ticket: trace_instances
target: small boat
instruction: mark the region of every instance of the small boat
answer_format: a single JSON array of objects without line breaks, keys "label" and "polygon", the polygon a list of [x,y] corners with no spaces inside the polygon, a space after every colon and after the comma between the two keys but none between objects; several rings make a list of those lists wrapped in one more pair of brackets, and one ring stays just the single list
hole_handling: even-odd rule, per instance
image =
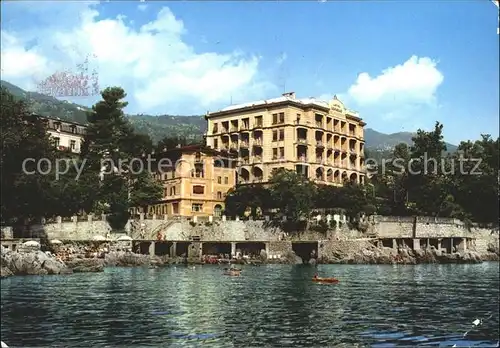
[{"label": "small boat", "polygon": [[222,273],[225,275],[232,276],[240,276],[241,272],[241,269],[231,268],[225,268],[224,271],[226,272]]},{"label": "small boat", "polygon": [[242,272],[236,271],[227,271],[223,273],[224,275],[231,276],[240,276],[240,273]]},{"label": "small boat", "polygon": [[312,280],[313,282],[324,283],[339,283],[339,280],[335,278],[329,278],[313,277]]}]

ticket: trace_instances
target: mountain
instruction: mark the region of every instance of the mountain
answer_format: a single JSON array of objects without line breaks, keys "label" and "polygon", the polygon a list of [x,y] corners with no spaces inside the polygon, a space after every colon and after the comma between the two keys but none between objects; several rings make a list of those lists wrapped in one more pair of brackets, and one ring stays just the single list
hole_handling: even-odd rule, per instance
[{"label": "mountain", "polygon": [[[367,147],[373,150],[380,151],[389,151],[393,149],[397,144],[404,143],[409,145],[413,144],[412,137],[416,136],[416,131],[415,133],[409,132],[400,132],[389,134],[382,133],[374,130],[370,128],[366,128],[364,132],[364,136]],[[446,142],[447,152],[453,152],[457,150],[457,146]]]},{"label": "mountain", "polygon": [[[201,140],[206,130],[207,126],[206,122],[203,116],[193,116],[163,115],[157,116],[140,114],[142,115],[127,115],[128,119],[139,133],[148,134],[155,143],[167,136],[185,137],[193,141]],[[35,92],[28,92],[6,81],[0,80],[0,85],[8,89],[15,97],[27,100],[32,111],[46,117],[57,117],[61,119],[85,124],[87,122],[86,113],[90,108]],[[405,132],[401,132],[390,134],[386,134],[367,128],[364,133],[365,138],[366,148],[372,151],[386,153],[390,152],[397,144],[401,143],[412,144],[411,138],[417,133]],[[454,151],[457,147],[451,144],[447,144],[448,151]]]}]

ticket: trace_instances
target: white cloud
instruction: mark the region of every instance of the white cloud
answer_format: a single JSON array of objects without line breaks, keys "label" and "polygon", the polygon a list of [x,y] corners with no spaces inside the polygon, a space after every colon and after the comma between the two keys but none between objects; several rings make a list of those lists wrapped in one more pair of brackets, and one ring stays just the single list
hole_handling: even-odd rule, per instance
[{"label": "white cloud", "polygon": [[[89,75],[93,67],[97,70],[101,89],[108,86],[122,86],[128,94],[129,112],[191,114],[226,106],[232,98],[236,102],[263,98],[276,89],[272,83],[260,78],[259,65],[261,57],[236,51],[223,53],[209,52],[200,52],[182,41],[187,30],[182,22],[166,6],[158,12],[156,18],[138,28],[134,28],[124,15],[113,18],[100,18],[99,13],[93,5],[68,3],[58,3],[54,6],[79,6],[77,19],[73,16],[72,21],[62,20],[58,22],[55,16],[62,11],[40,9],[45,17],[45,26],[18,31],[2,27],[1,69],[3,79],[29,89],[33,89],[34,81],[65,69],[75,69],[87,56],[91,58],[89,64]],[[9,4],[2,3],[2,14],[9,11]]]},{"label": "white cloud", "polygon": [[383,103],[412,104],[431,104],[435,102],[435,94],[437,89],[442,83],[444,78],[442,73],[437,68],[437,62],[427,57],[420,58],[416,56],[412,56],[409,60],[402,64],[383,70],[381,74],[373,78],[366,72],[360,74],[355,83],[348,90],[349,95],[358,105],[371,105]]}]

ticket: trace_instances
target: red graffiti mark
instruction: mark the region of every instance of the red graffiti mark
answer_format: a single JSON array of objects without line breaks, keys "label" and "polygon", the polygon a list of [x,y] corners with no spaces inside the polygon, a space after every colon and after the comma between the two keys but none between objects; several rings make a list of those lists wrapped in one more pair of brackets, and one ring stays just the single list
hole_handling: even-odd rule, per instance
[{"label": "red graffiti mark", "polygon": [[58,71],[49,76],[37,84],[37,91],[42,94],[49,95],[55,97],[85,97],[100,94],[98,74],[96,69],[93,69],[91,74],[89,76],[89,56],[87,56],[84,62],[76,66],[76,73],[67,70],[65,71]]}]

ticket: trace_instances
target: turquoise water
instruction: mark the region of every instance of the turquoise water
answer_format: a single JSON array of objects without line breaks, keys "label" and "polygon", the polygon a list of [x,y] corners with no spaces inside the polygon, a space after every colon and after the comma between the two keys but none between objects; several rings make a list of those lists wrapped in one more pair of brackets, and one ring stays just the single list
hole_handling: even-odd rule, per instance
[{"label": "turquoise water", "polygon": [[[242,277],[229,277],[222,275],[222,266],[173,267],[156,269],[130,268],[111,268],[102,273],[49,276],[12,277],[1,280],[1,340],[13,347],[148,347],[208,346],[213,347],[291,347],[361,346],[383,347],[406,346],[472,346],[495,347],[499,338],[498,323],[499,263],[485,263],[477,265],[428,265],[406,266],[350,265],[322,265],[318,267],[320,276],[336,276],[341,282],[335,285],[320,285],[309,281],[316,269],[308,266],[273,265],[257,267],[243,266]],[[463,338],[464,333],[472,328],[472,321],[493,315]]]}]

